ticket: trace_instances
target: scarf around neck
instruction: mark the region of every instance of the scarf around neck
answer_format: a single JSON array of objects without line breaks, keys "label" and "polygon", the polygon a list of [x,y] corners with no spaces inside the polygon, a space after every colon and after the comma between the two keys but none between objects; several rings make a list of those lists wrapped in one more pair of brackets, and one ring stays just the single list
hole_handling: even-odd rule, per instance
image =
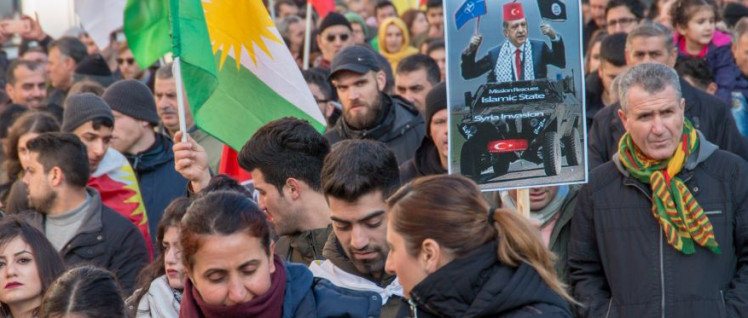
[{"label": "scarf around neck", "polygon": [[185,318],[232,318],[247,317],[270,318],[278,318],[282,316],[282,308],[285,292],[287,276],[285,267],[279,256],[275,255],[273,260],[275,267],[275,271],[271,276],[271,287],[266,293],[245,303],[229,306],[214,305],[206,304],[189,279],[186,279],[185,286],[180,311],[180,317]]},{"label": "scarf around neck", "polygon": [[652,192],[652,213],[661,226],[668,243],[683,254],[689,255],[695,252],[694,241],[699,245],[707,248],[716,254],[721,254],[720,249],[716,241],[712,225],[702,208],[683,181],[677,176],[690,155],[694,155],[699,149],[699,138],[697,132],[688,119],[685,118],[681,140],[674,153],[669,159],[658,161],[647,158],[634,144],[629,132],[625,133],[619,141],[618,157],[623,166],[633,177],[642,182],[650,185]]},{"label": "scarf around neck", "polygon": [[[560,186],[555,196],[545,207],[538,211],[531,211],[530,216],[541,223],[541,229],[550,223],[559,212],[564,201],[568,195],[569,191],[569,185]],[[504,201],[508,208],[516,210],[516,203],[514,198],[510,195],[505,196],[509,199]]]},{"label": "scarf around neck", "polygon": [[[500,83],[503,82],[514,82],[514,67],[512,66],[512,62],[515,58],[515,51],[516,49],[512,43],[507,40],[503,44],[500,49],[499,55],[497,59],[494,71],[496,75],[496,81]],[[529,38],[522,46],[522,60],[524,61],[523,74],[523,80],[534,80],[534,67],[532,59],[532,51]]]}]

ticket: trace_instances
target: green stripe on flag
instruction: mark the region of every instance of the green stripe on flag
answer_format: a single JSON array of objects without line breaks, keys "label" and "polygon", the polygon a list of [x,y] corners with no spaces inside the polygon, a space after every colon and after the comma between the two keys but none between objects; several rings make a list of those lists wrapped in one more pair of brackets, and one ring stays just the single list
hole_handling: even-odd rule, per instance
[{"label": "green stripe on flag", "polygon": [[[306,120],[319,131],[323,131],[325,126],[285,99],[269,87],[246,68],[224,67],[218,74],[219,85],[209,100],[200,107],[192,107],[194,118],[200,128],[208,132],[231,147],[238,150],[242,147],[255,131],[268,122],[286,116],[290,116]],[[230,55],[226,61],[226,65],[234,65],[235,61]],[[218,63],[220,56],[220,52],[215,55],[215,62]]]},{"label": "green stripe on flag", "polygon": [[169,3],[166,1],[142,0],[128,0],[124,12],[124,21],[123,30],[127,39],[128,45],[132,51],[134,57],[141,69],[144,69],[150,66],[160,58],[171,50],[171,40],[169,36],[170,27],[169,22]]}]

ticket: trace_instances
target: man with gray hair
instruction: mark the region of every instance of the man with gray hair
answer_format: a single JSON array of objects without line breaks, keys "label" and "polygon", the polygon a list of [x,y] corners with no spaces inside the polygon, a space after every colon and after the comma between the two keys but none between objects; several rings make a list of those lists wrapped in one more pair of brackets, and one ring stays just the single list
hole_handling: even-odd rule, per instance
[{"label": "man with gray hair", "polygon": [[[740,135],[728,105],[719,99],[704,92],[694,87],[684,80],[679,78],[682,96],[685,100],[684,115],[690,120],[694,127],[703,133],[706,139],[715,144],[721,149],[728,151],[748,160],[748,150],[745,139]],[[672,30],[658,24],[648,23],[643,23],[628,34],[625,49],[626,64],[630,67],[645,62],[656,62],[672,68],[675,64],[677,57],[677,49],[674,45]],[[624,132],[624,127],[617,113],[620,108],[618,103],[599,110],[594,118],[589,132],[588,157],[588,165],[590,170],[610,160],[617,153],[619,141]]]},{"label": "man with gray hair", "polygon": [[613,159],[591,172],[590,182],[581,189],[576,213],[572,222],[568,261],[574,297],[583,305],[578,308],[579,317],[748,317],[748,181],[748,162],[716,147],[685,116],[686,101],[681,91],[682,83],[673,69],[660,63],[643,63],[634,66],[620,76],[618,93],[622,108],[616,111],[626,130]]},{"label": "man with gray hair", "polygon": [[[159,118],[159,132],[173,138],[175,133],[179,131],[179,123],[176,84],[172,70],[172,63],[168,63],[157,70],[154,86],[154,97],[157,111]],[[195,125],[193,117],[186,98],[184,98],[185,106],[185,126],[190,137],[195,140],[198,144],[204,148],[208,156],[208,161],[209,167],[214,173],[218,172],[223,146],[221,142],[200,129]]]},{"label": "man with gray hair", "polygon": [[733,69],[732,80],[734,81],[727,88],[728,91],[733,94],[737,93],[744,98],[748,98],[748,17],[744,17],[738,21],[733,30],[732,51],[734,61],[737,67]]}]

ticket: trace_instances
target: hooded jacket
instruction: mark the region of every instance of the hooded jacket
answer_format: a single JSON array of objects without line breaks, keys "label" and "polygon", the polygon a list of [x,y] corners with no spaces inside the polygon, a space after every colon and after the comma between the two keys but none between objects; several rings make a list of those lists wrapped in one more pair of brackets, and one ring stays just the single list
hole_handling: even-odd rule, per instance
[{"label": "hooded jacket", "polygon": [[425,137],[417,150],[413,159],[412,158],[399,166],[401,184],[405,184],[418,177],[439,174],[444,174],[448,172],[441,166],[441,163],[438,151],[431,138]]},{"label": "hooded jacket", "polygon": [[[408,28],[402,20],[396,17],[385,18],[379,28],[378,37],[378,46],[380,54],[385,57],[391,66],[392,70],[396,70],[399,62],[403,59],[407,57],[418,53],[418,50],[410,45],[410,37]],[[395,52],[387,52],[386,39],[387,28],[391,25],[396,26],[400,31],[402,35],[402,43],[399,51]]]},{"label": "hooded jacket", "polygon": [[187,196],[187,187],[188,181],[175,170],[174,163],[174,154],[172,150],[173,142],[163,134],[155,133],[155,144],[147,150],[137,155],[124,154],[135,172],[141,190],[142,196],[148,216],[149,227],[150,233],[157,233],[157,227],[165,209],[175,198]]},{"label": "hooded jacket", "polygon": [[357,130],[351,127],[345,122],[345,118],[341,117],[333,128],[325,132],[324,136],[332,145],[342,140],[351,139],[372,139],[385,143],[394,152],[399,165],[413,157],[425,134],[424,119],[412,104],[399,97],[393,97],[380,93],[382,111],[373,126],[367,129]]},{"label": "hooded jacket", "polygon": [[[689,119],[696,129],[703,133],[707,140],[717,145],[719,148],[736,154],[744,159],[748,160],[748,150],[745,139],[738,130],[733,117],[727,105],[714,97],[693,87],[681,78],[680,81],[682,96],[685,100],[685,117]],[[594,168],[610,160],[617,153],[619,140],[626,131],[617,113],[621,103],[616,103],[598,111],[594,118],[592,126],[589,131],[588,158],[588,166],[590,171]]]},{"label": "hooded jacket", "polygon": [[748,317],[748,178],[748,163],[733,154],[718,149],[699,132],[699,150],[695,155],[691,155],[678,175],[700,204],[713,227],[716,240],[722,253],[716,254],[697,245],[695,254],[685,255],[669,245],[659,224],[652,215],[651,187],[635,179],[622,166],[618,157],[592,170],[588,183],[580,191],[576,213],[572,222],[568,254],[571,285],[575,299],[585,305],[577,309],[580,317]]},{"label": "hooded jacket", "polygon": [[402,288],[395,276],[383,272],[379,279],[375,279],[370,275],[359,272],[348,257],[346,256],[340,243],[334,233],[331,233],[325,246],[323,254],[328,260],[322,261],[316,261],[311,264],[309,268],[315,277],[319,277],[328,280],[333,284],[340,287],[356,290],[374,292],[378,294],[381,308],[381,318],[395,317],[402,299]]},{"label": "hooded jacket", "polygon": [[495,241],[484,245],[464,256],[451,261],[416,285],[410,293],[411,298],[409,302],[411,317],[503,317],[508,318],[531,317],[572,317],[568,303],[559,295],[551,290],[533,268],[525,263],[521,263],[516,269],[500,263],[497,257],[497,245]]},{"label": "hooded jacket", "polygon": [[[149,259],[145,241],[135,225],[119,213],[103,205],[99,193],[92,188],[85,188],[91,198],[91,202],[86,210],[81,212],[86,214],[80,227],[70,240],[60,252],[66,266],[71,267],[80,264],[90,264],[102,267],[114,273],[121,285],[125,294],[130,294],[135,284],[138,273],[148,263]],[[43,232],[46,218],[44,214],[29,210],[21,213],[27,220]]]}]

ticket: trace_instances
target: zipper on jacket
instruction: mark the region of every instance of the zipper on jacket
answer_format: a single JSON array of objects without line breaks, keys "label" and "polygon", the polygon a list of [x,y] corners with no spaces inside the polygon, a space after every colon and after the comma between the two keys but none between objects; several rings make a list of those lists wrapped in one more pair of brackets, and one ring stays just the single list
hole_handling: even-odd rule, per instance
[{"label": "zipper on jacket", "polygon": [[665,296],[666,298],[665,289],[664,265],[663,240],[664,240],[663,235],[663,229],[660,225],[660,239],[659,243],[660,251],[660,272],[661,294],[661,302],[662,318],[665,318]]},{"label": "zipper on jacket", "polygon": [[413,300],[412,299],[408,299],[408,304],[409,304],[412,316],[411,318],[417,318],[417,307]]},{"label": "zipper on jacket", "polygon": [[612,301],[613,299],[612,296],[609,302],[608,309],[606,314],[606,318],[609,318],[612,306]]},{"label": "zipper on jacket", "polygon": [[724,296],[724,291],[722,290],[720,290],[720,294],[723,307],[723,308],[725,312],[725,315],[727,312],[726,304]]}]

